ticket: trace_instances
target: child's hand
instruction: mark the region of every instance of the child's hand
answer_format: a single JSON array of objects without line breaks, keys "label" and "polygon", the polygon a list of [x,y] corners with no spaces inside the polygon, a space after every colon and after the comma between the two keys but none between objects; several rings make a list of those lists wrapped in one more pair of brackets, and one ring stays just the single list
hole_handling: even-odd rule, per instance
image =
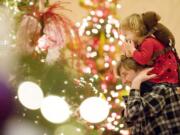
[{"label": "child's hand", "polygon": [[136,50],[135,45],[135,44],[132,40],[128,40],[126,43],[126,47],[130,56],[131,57],[132,57],[135,50]]},{"label": "child's hand", "polygon": [[121,49],[124,55],[126,55],[128,57],[132,57],[133,56],[133,52],[136,50],[134,42],[130,40],[126,41],[121,47]]},{"label": "child's hand", "polygon": [[126,42],[121,46],[121,50],[123,54],[124,55],[128,57],[131,57],[131,54],[129,50],[128,44]]}]

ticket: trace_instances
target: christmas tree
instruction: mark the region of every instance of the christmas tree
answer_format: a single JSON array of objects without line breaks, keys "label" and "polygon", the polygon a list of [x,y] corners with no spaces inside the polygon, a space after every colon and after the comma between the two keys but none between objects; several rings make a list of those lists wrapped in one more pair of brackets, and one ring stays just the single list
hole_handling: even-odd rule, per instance
[{"label": "christmas tree", "polygon": [[[88,0],[80,1],[81,5],[90,11],[89,17],[84,18],[82,23],[77,23],[75,28],[74,23],[66,17],[60,14],[59,10],[68,10],[64,8],[65,2],[59,2],[51,4],[49,0],[13,0],[1,0],[1,5],[2,11],[8,10],[11,14],[14,21],[12,31],[9,32],[9,39],[0,39],[4,42],[8,40],[8,45],[16,58],[13,69],[9,74],[8,80],[14,91],[14,104],[13,120],[7,123],[9,126],[5,126],[4,132],[13,132],[15,133],[11,135],[21,134],[25,134],[24,129],[28,130],[30,134],[34,134],[53,135],[99,135],[104,134],[108,135],[117,134],[125,127],[121,122],[121,112],[123,104],[122,97],[128,93],[122,85],[120,81],[116,78],[114,70],[120,54],[119,46],[122,45],[123,36],[117,32],[120,24],[116,16],[116,9],[121,7],[116,0],[111,1],[99,0]],[[11,127],[11,122],[15,124]],[[14,126],[17,130],[13,130]],[[12,130],[10,131],[8,127]]]},{"label": "christmas tree", "polygon": [[79,33],[83,40],[85,44],[85,55],[84,62],[85,66],[81,70],[86,74],[90,74],[98,79],[94,81],[94,85],[98,87],[99,90],[101,90],[102,94],[111,105],[112,107],[111,112],[109,116],[105,125],[105,134],[113,134],[113,132],[118,134],[124,126],[121,121],[121,110],[124,105],[123,96],[127,96],[129,88],[128,86],[123,86],[120,80],[117,79],[116,72],[116,65],[120,58],[121,52],[120,47],[123,43],[124,37],[119,31],[120,22],[119,19],[120,19],[117,13],[117,9],[121,9],[120,0],[80,0],[80,5],[89,11],[88,17],[83,18],[81,23],[76,23],[76,25],[79,29]]}]

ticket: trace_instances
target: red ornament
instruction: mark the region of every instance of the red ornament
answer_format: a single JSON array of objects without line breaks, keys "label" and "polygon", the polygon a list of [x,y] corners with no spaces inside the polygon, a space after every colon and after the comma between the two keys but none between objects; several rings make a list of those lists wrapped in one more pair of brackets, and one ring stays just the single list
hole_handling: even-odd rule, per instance
[{"label": "red ornament", "polygon": [[107,72],[105,75],[105,79],[106,83],[110,84],[114,84],[118,81],[117,80],[114,74],[112,73],[114,72]]},{"label": "red ornament", "polygon": [[95,37],[94,39],[93,37],[93,42],[92,47],[97,50],[99,46],[99,42],[100,42],[99,38]]},{"label": "red ornament", "polygon": [[90,68],[92,73],[95,74],[97,73],[97,69],[95,61],[90,59],[88,59],[85,61],[85,65],[86,65]]}]

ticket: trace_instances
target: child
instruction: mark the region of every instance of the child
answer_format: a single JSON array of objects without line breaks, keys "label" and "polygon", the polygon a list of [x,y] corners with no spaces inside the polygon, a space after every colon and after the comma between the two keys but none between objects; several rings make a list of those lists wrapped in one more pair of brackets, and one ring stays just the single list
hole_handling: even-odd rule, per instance
[{"label": "child", "polygon": [[178,57],[176,51],[174,47],[175,41],[173,34],[163,25],[160,22],[159,24],[160,16],[158,15],[154,12],[146,12],[141,15],[139,14],[133,14],[128,17],[124,20],[122,21],[121,25],[121,29],[126,38],[126,43],[122,46],[122,50],[125,54],[126,56],[131,57],[139,64],[146,66],[150,66],[154,67],[152,71],[149,73],[153,74],[157,74],[157,77],[148,81],[152,84],[157,84],[162,83],[174,85],[176,86],[179,82],[178,67]]}]

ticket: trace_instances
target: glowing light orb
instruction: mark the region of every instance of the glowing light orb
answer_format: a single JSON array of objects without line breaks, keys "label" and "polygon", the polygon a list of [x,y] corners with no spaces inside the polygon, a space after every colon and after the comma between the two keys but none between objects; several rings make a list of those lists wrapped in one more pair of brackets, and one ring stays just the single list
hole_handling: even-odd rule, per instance
[{"label": "glowing light orb", "polygon": [[105,120],[109,114],[110,108],[108,102],[99,97],[91,97],[82,102],[82,103],[80,107],[80,114],[83,119],[91,123],[97,123],[101,122]]},{"label": "glowing light orb", "polygon": [[70,110],[68,103],[62,98],[57,96],[50,96],[46,97],[43,101],[41,105],[41,111],[42,115],[46,118],[45,119],[52,123],[58,124],[61,123],[65,122],[69,117],[71,113]]},{"label": "glowing light orb", "polygon": [[39,109],[44,96],[43,95],[42,89],[35,83],[34,82],[30,82],[26,81],[26,82],[21,83],[18,89],[18,96],[19,100],[23,106],[24,106],[29,109],[34,110]]}]

